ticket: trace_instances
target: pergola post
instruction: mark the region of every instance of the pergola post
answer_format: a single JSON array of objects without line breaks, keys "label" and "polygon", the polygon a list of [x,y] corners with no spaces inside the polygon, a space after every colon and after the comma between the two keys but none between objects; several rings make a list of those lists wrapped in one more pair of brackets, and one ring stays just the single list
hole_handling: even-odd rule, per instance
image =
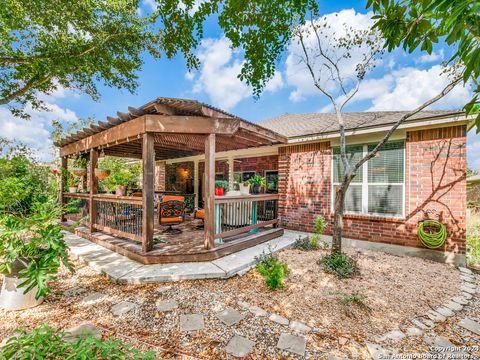
[{"label": "pergola post", "polygon": [[95,232],[94,226],[96,219],[96,208],[94,199],[94,195],[99,191],[97,186],[98,182],[95,173],[95,169],[97,165],[98,159],[98,149],[91,149],[90,151],[89,174],[88,173],[89,179],[89,184],[90,188],[89,197],[89,226],[90,232]]},{"label": "pergola post", "polygon": [[62,223],[63,222],[67,220],[64,213],[63,208],[65,205],[65,199],[63,193],[64,195],[66,185],[65,182],[65,178],[66,174],[65,173],[68,169],[68,158],[66,157],[61,157],[60,181],[59,192],[59,203],[62,209],[61,218]]},{"label": "pergola post", "polygon": [[205,213],[204,224],[205,236],[204,244],[206,249],[212,249],[215,245],[214,241],[215,239],[215,218],[214,214],[215,198],[215,134],[208,134],[205,140],[205,202],[204,207]]},{"label": "pergola post", "polygon": [[142,251],[145,252],[151,251],[153,248],[154,220],[154,187],[155,165],[154,133],[143,133],[142,153],[143,173],[142,202]]},{"label": "pergola post", "polygon": [[233,156],[229,156],[228,159],[228,169],[229,169],[228,173],[228,177],[229,189],[230,191],[234,190],[234,158]]},{"label": "pergola post", "polygon": [[197,208],[199,207],[199,180],[200,182],[199,175],[199,160],[195,159],[197,160],[194,160],[194,172],[193,176],[194,188],[194,192],[195,196],[194,201],[194,207]]}]

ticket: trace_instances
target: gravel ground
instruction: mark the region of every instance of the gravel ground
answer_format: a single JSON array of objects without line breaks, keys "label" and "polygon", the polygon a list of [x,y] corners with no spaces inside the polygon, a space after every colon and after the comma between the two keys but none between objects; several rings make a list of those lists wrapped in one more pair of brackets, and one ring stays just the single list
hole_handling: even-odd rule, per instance
[{"label": "gravel ground", "polygon": [[[105,330],[104,334],[119,337],[142,349],[155,349],[166,358],[189,358],[222,359],[229,358],[223,349],[233,335],[238,334],[256,342],[249,359],[292,359],[296,357],[278,350],[275,346],[281,332],[293,333],[289,328],[241,309],[236,301],[244,301],[285,317],[305,323],[316,329],[307,335],[307,358],[321,359],[330,354],[352,358],[368,358],[363,345],[365,341],[373,341],[389,330],[410,326],[409,319],[441,304],[447,299],[458,294],[459,274],[457,270],[449,266],[415,258],[393,256],[378,252],[363,251],[359,252],[347,248],[346,252],[355,257],[362,272],[351,279],[340,280],[323,272],[317,262],[324,251],[304,252],[293,250],[282,251],[279,256],[289,264],[291,272],[284,290],[272,292],[267,289],[261,276],[254,270],[241,277],[223,280],[186,281],[177,283],[144,285],[115,285],[78,262],[75,275],[63,273],[53,287],[53,294],[40,306],[26,311],[12,312],[0,311],[0,340],[12,334],[17,327],[33,328],[45,322],[55,327],[68,328],[86,320]],[[205,330],[194,333],[180,333],[178,320],[179,314],[200,313],[205,314]],[[226,307],[234,307],[246,316],[240,323],[228,328],[214,316]],[[341,293],[349,294],[362,288],[367,297],[364,302],[371,310],[355,304],[345,305],[340,303]],[[120,317],[114,317],[109,309],[123,300],[139,304],[134,310]],[[155,304],[160,299],[178,301],[179,307],[173,311],[165,313],[157,312]],[[88,305],[81,303],[84,297],[96,291],[107,295],[102,301]],[[84,288],[85,292],[68,296],[65,292],[76,287]],[[478,306],[471,318],[479,320]],[[452,332],[459,337],[463,335],[453,328]]]}]

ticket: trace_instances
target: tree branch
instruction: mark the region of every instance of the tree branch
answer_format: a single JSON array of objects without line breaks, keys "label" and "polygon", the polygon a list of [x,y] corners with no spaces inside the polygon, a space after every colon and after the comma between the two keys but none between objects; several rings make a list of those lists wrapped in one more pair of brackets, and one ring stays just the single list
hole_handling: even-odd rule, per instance
[{"label": "tree branch", "polygon": [[403,122],[442,98],[448,94],[462,79],[462,76],[459,75],[454,78],[441,92],[434,97],[430,99],[412,111],[400,117],[378,144],[353,167],[355,172],[366,162],[375,156],[375,155],[380,149],[389,139],[393,133]]}]

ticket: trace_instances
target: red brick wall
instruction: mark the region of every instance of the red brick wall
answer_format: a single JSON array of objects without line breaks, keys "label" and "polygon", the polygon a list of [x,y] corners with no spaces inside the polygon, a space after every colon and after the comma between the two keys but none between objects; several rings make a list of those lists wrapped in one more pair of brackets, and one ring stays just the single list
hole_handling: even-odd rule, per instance
[{"label": "red brick wall", "polygon": [[[381,217],[374,217],[366,215],[346,215],[344,219],[344,235],[351,238],[418,247],[422,246],[416,235],[418,220],[426,218],[438,218],[447,225],[449,236],[444,250],[465,253],[466,203],[466,130],[465,125],[447,128],[409,132],[406,141],[406,156],[405,219]],[[316,216],[322,214],[330,224],[332,219],[331,208],[331,151],[329,142],[282,147],[279,151],[279,188],[280,198],[279,209],[283,226],[293,229],[308,231],[313,231],[313,222]],[[330,225],[326,233],[331,233]]]},{"label": "red brick wall", "polygon": [[[186,178],[193,178],[194,174],[194,164],[192,160],[188,162],[183,162],[172,164],[167,164],[165,167],[165,191],[178,191],[184,193],[186,192]],[[176,180],[172,182],[173,178]]]}]

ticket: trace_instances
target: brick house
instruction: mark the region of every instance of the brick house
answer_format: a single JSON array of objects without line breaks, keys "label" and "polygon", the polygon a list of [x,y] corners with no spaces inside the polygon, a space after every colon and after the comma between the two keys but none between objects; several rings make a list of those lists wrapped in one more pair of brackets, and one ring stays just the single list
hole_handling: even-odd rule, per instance
[{"label": "brick house", "polygon": [[[465,254],[466,212],[467,195],[466,188],[466,133],[472,121],[461,113],[449,111],[425,111],[408,120],[397,129],[387,144],[374,159],[365,164],[350,186],[346,202],[347,213],[344,218],[344,236],[349,238],[418,248],[422,246],[417,237],[417,225],[420,220],[428,218],[438,219],[448,227],[448,238],[442,252]],[[331,225],[335,189],[342,174],[338,156],[339,136],[335,114],[314,113],[309,114],[289,114],[263,121],[257,124],[287,137],[287,144],[216,153],[216,178],[228,180],[232,188],[235,182],[241,182],[256,174],[267,177],[267,191],[279,191],[279,214],[282,226],[289,229],[308,231],[313,231],[313,222],[317,215],[323,215]],[[203,167],[203,154],[180,159],[157,162],[156,190],[184,192],[189,191],[195,194],[195,206],[202,207]],[[357,158],[374,146],[403,112],[362,112],[345,114],[348,150],[351,159]],[[330,225],[326,232],[332,232]]]}]

